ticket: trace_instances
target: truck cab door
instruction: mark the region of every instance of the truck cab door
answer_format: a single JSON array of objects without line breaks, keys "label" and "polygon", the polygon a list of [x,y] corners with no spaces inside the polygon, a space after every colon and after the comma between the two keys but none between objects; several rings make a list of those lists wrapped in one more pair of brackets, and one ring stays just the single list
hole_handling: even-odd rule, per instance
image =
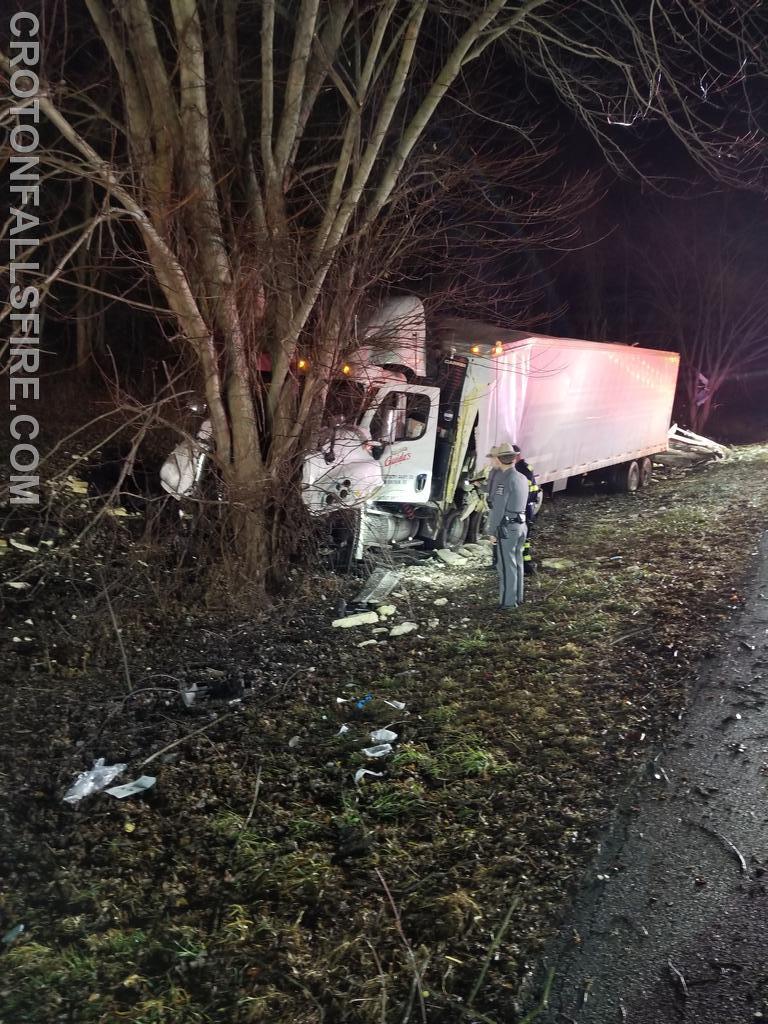
[{"label": "truck cab door", "polygon": [[367,411],[360,424],[370,432],[372,442],[380,446],[380,460],[384,483],[383,489],[376,494],[375,500],[421,504],[426,504],[430,498],[438,419],[440,390],[429,386],[394,383],[385,386],[379,391],[374,406]]}]

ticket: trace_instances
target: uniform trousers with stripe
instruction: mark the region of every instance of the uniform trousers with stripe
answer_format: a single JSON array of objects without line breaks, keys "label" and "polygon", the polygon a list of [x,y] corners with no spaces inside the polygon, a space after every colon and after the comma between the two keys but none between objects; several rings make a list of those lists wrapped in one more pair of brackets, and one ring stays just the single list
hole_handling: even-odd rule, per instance
[{"label": "uniform trousers with stripe", "polygon": [[523,602],[524,594],[524,570],[523,551],[527,533],[526,523],[508,523],[500,529],[496,545],[497,550],[496,567],[499,579],[499,603],[502,608],[515,607]]}]

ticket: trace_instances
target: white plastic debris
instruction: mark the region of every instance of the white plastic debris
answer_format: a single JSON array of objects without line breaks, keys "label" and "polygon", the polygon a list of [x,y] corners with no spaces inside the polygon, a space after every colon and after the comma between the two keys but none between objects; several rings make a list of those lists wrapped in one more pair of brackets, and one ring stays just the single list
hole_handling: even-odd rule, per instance
[{"label": "white plastic debris", "polygon": [[349,732],[350,730],[349,726],[345,724],[342,724],[338,731],[337,736],[342,736]]},{"label": "white plastic debris", "polygon": [[379,619],[378,613],[371,611],[357,613],[333,620],[331,624],[333,628],[349,628],[361,625],[378,623]]},{"label": "white plastic debris", "polygon": [[38,548],[34,546],[21,542],[12,537],[9,540],[10,545],[17,550],[30,553],[38,553]]},{"label": "white plastic debris", "polygon": [[383,743],[393,743],[398,739],[398,734],[391,730],[384,728],[375,730],[370,733],[370,738],[372,742],[376,744]]},{"label": "white plastic debris", "polygon": [[383,703],[387,704],[397,710],[403,710],[406,708],[406,704],[400,701],[388,699],[383,699]]},{"label": "white plastic debris", "polygon": [[73,784],[63,797],[64,802],[75,804],[85,797],[100,791],[110,784],[115,778],[127,768],[127,764],[118,764],[110,766],[105,765],[105,758],[100,758],[94,762],[93,768],[86,772],[80,773]]},{"label": "white plastic debris", "polygon": [[410,633],[418,629],[418,624],[410,621],[406,621],[395,626],[390,630],[389,635],[391,637],[396,637]]},{"label": "white plastic debris", "polygon": [[366,757],[373,758],[381,758],[389,755],[393,750],[392,744],[390,742],[378,744],[372,747],[365,748],[361,751]]},{"label": "white plastic debris", "polygon": [[356,785],[359,785],[362,780],[365,776],[384,777],[384,773],[380,772],[376,772],[365,768],[359,768],[354,775],[354,781]]},{"label": "white plastic debris", "polygon": [[31,585],[30,583],[23,581],[5,581],[5,585],[13,589],[20,590],[30,589]]},{"label": "white plastic debris", "polygon": [[129,783],[107,789],[106,792],[118,799],[124,799],[151,788],[156,784],[156,777],[142,775],[141,777]]},{"label": "white plastic debris", "polygon": [[448,605],[448,598],[442,597],[434,600],[433,604],[438,607],[442,607]]}]

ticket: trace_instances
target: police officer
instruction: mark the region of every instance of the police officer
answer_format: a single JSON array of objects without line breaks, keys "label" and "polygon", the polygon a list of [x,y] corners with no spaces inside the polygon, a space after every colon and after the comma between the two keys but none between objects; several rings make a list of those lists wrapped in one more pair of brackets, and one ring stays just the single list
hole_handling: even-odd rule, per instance
[{"label": "police officer", "polygon": [[[537,482],[531,465],[525,460],[521,454],[515,466],[516,471],[522,474],[528,481],[529,492],[526,510],[527,538],[524,545],[523,556],[525,575],[535,575],[536,568],[532,558],[531,543],[531,537],[535,520],[541,504],[541,490]],[[520,452],[518,446],[512,445],[513,450]]]},{"label": "police officer", "polygon": [[495,478],[487,533],[495,540],[497,548],[496,566],[499,579],[499,607],[503,609],[515,608],[522,603],[524,595],[524,575],[523,548],[527,534],[526,509],[529,493],[528,480],[514,469],[520,457],[519,450],[515,451],[516,445],[502,444],[496,448],[496,456],[502,469],[502,473]]},{"label": "police officer", "polygon": [[[504,470],[498,459],[498,446],[493,446],[487,455],[489,462],[489,470],[485,487],[486,499],[489,510],[492,505],[492,499],[494,486],[497,481]],[[492,570],[496,568],[497,549],[495,543],[492,547],[491,563],[488,568]]]}]

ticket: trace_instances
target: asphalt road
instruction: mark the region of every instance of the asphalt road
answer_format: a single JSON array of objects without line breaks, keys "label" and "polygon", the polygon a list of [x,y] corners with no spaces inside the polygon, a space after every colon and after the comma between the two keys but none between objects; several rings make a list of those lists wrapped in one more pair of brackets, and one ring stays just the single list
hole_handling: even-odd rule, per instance
[{"label": "asphalt road", "polygon": [[746,593],[746,604],[728,630],[726,649],[703,669],[700,686],[678,733],[650,765],[639,790],[632,794],[616,826],[601,845],[601,854],[546,962],[556,971],[547,1011],[537,1019],[548,1024],[680,1024],[732,1024],[768,1020],[768,536],[762,537],[756,576]]}]

